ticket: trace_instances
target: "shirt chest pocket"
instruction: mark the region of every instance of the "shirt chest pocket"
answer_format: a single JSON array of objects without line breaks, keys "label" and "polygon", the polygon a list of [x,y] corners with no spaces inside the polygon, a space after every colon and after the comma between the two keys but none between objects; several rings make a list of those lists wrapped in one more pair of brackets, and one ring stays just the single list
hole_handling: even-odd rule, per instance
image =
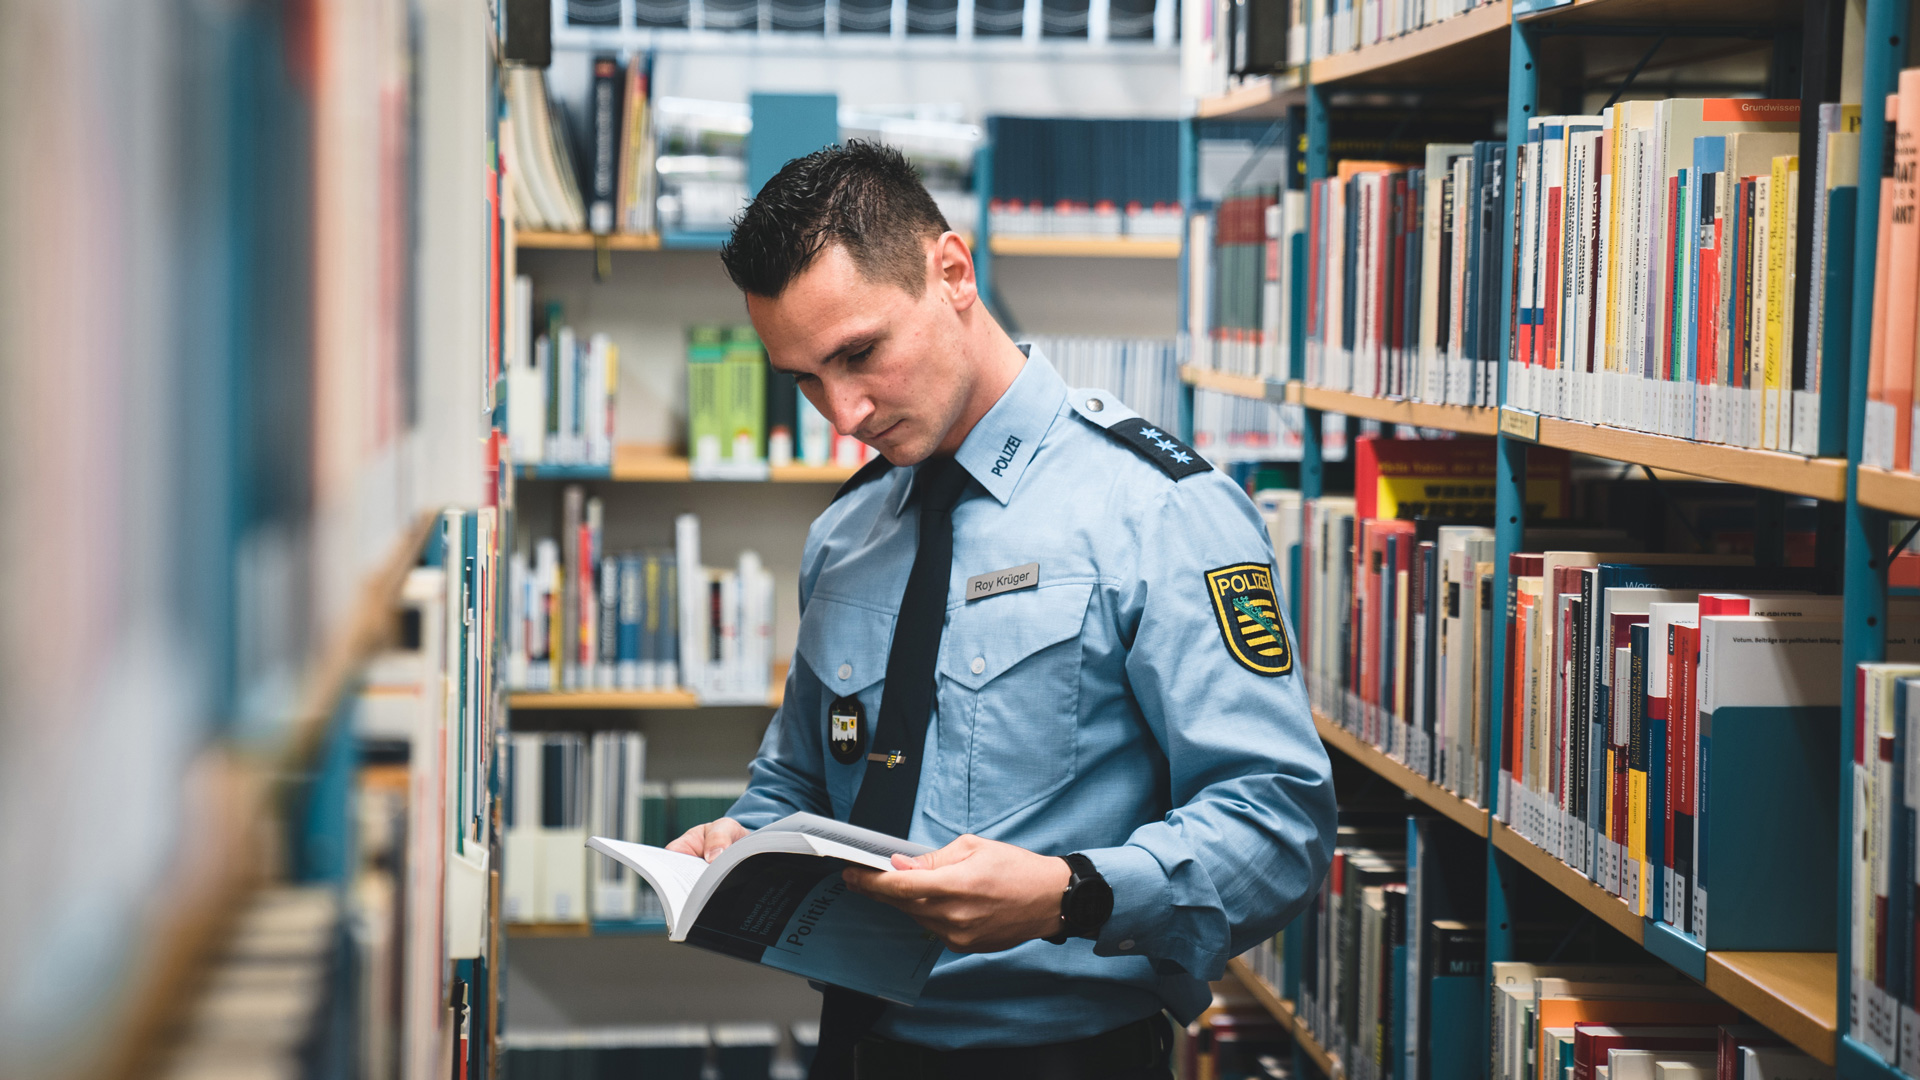
[{"label": "shirt chest pocket", "polygon": [[[885,669],[889,653],[895,615],[817,595],[806,608],[797,636],[796,651],[823,688],[821,700],[812,704],[812,712],[795,714],[800,720],[817,725],[823,752],[826,788],[835,810],[843,816],[850,811],[858,780],[866,768],[865,756],[879,717]],[[830,741],[828,712],[833,700],[849,696],[860,700],[866,716],[860,759],[845,765],[824,749]]]},{"label": "shirt chest pocket", "polygon": [[936,749],[921,783],[927,788],[922,808],[931,817],[955,831],[981,833],[1064,786],[1075,776],[1082,651],[1080,636],[1092,591],[1091,583],[1065,583],[997,595],[952,610],[942,639]]}]

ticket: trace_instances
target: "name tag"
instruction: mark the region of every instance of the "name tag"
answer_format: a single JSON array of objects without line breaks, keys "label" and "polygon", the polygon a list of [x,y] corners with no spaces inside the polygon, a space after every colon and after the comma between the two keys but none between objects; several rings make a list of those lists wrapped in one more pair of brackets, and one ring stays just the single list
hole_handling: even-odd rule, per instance
[{"label": "name tag", "polygon": [[1036,562],[971,577],[966,582],[965,597],[968,602],[996,594],[1023,589],[1037,587],[1039,564]]}]

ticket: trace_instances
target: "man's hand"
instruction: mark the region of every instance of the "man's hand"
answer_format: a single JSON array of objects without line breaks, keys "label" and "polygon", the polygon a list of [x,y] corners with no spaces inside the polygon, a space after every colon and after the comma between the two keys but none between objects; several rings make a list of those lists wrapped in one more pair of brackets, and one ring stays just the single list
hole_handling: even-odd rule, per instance
[{"label": "man's hand", "polygon": [[996,952],[1061,931],[1061,899],[1070,879],[1070,868],[1062,858],[1045,856],[1008,844],[964,834],[947,846],[919,857],[893,856],[893,870],[885,872],[862,867],[847,867],[842,877],[857,892],[903,910],[955,952]]},{"label": "man's hand", "polygon": [[707,824],[695,826],[667,845],[667,850],[704,858],[707,862],[711,862],[730,845],[747,835],[749,831],[732,819],[723,817]]}]

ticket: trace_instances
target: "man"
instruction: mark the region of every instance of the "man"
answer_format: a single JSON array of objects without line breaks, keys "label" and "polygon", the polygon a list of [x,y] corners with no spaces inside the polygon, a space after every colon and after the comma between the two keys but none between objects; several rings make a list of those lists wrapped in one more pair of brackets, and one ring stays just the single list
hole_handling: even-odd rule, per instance
[{"label": "man", "polygon": [[1283,927],[1318,886],[1330,859],[1336,814],[1327,758],[1315,735],[1271,574],[1271,546],[1248,497],[1179,442],[1102,390],[1069,390],[1042,356],[1014,344],[980,302],[970,254],[897,151],[856,141],[789,162],[743,213],[721,255],[776,369],[787,372],[835,428],[880,450],[810,529],[800,577],[802,618],[785,697],[729,817],[690,830],[671,846],[709,859],[748,831],[797,810],[828,815],[937,847],[888,871],[846,870],[851,888],[906,911],[948,946],[915,1007],[901,1007],[827,987],[814,1077],[1168,1078],[1166,1009],[1185,1023],[1205,1007],[1227,960]]}]

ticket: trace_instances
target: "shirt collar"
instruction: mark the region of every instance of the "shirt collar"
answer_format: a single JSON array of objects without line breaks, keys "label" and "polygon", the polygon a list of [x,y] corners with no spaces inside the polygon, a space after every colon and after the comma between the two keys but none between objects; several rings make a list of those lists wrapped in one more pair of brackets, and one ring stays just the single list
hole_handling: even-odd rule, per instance
[{"label": "shirt collar", "polygon": [[[1026,468],[1031,464],[1041,442],[1067,398],[1068,388],[1037,346],[1022,345],[1029,359],[1008,389],[974,427],[955,454],[956,461],[1001,504],[1007,504]],[[893,509],[897,515],[910,501],[911,482],[900,486]]]}]

